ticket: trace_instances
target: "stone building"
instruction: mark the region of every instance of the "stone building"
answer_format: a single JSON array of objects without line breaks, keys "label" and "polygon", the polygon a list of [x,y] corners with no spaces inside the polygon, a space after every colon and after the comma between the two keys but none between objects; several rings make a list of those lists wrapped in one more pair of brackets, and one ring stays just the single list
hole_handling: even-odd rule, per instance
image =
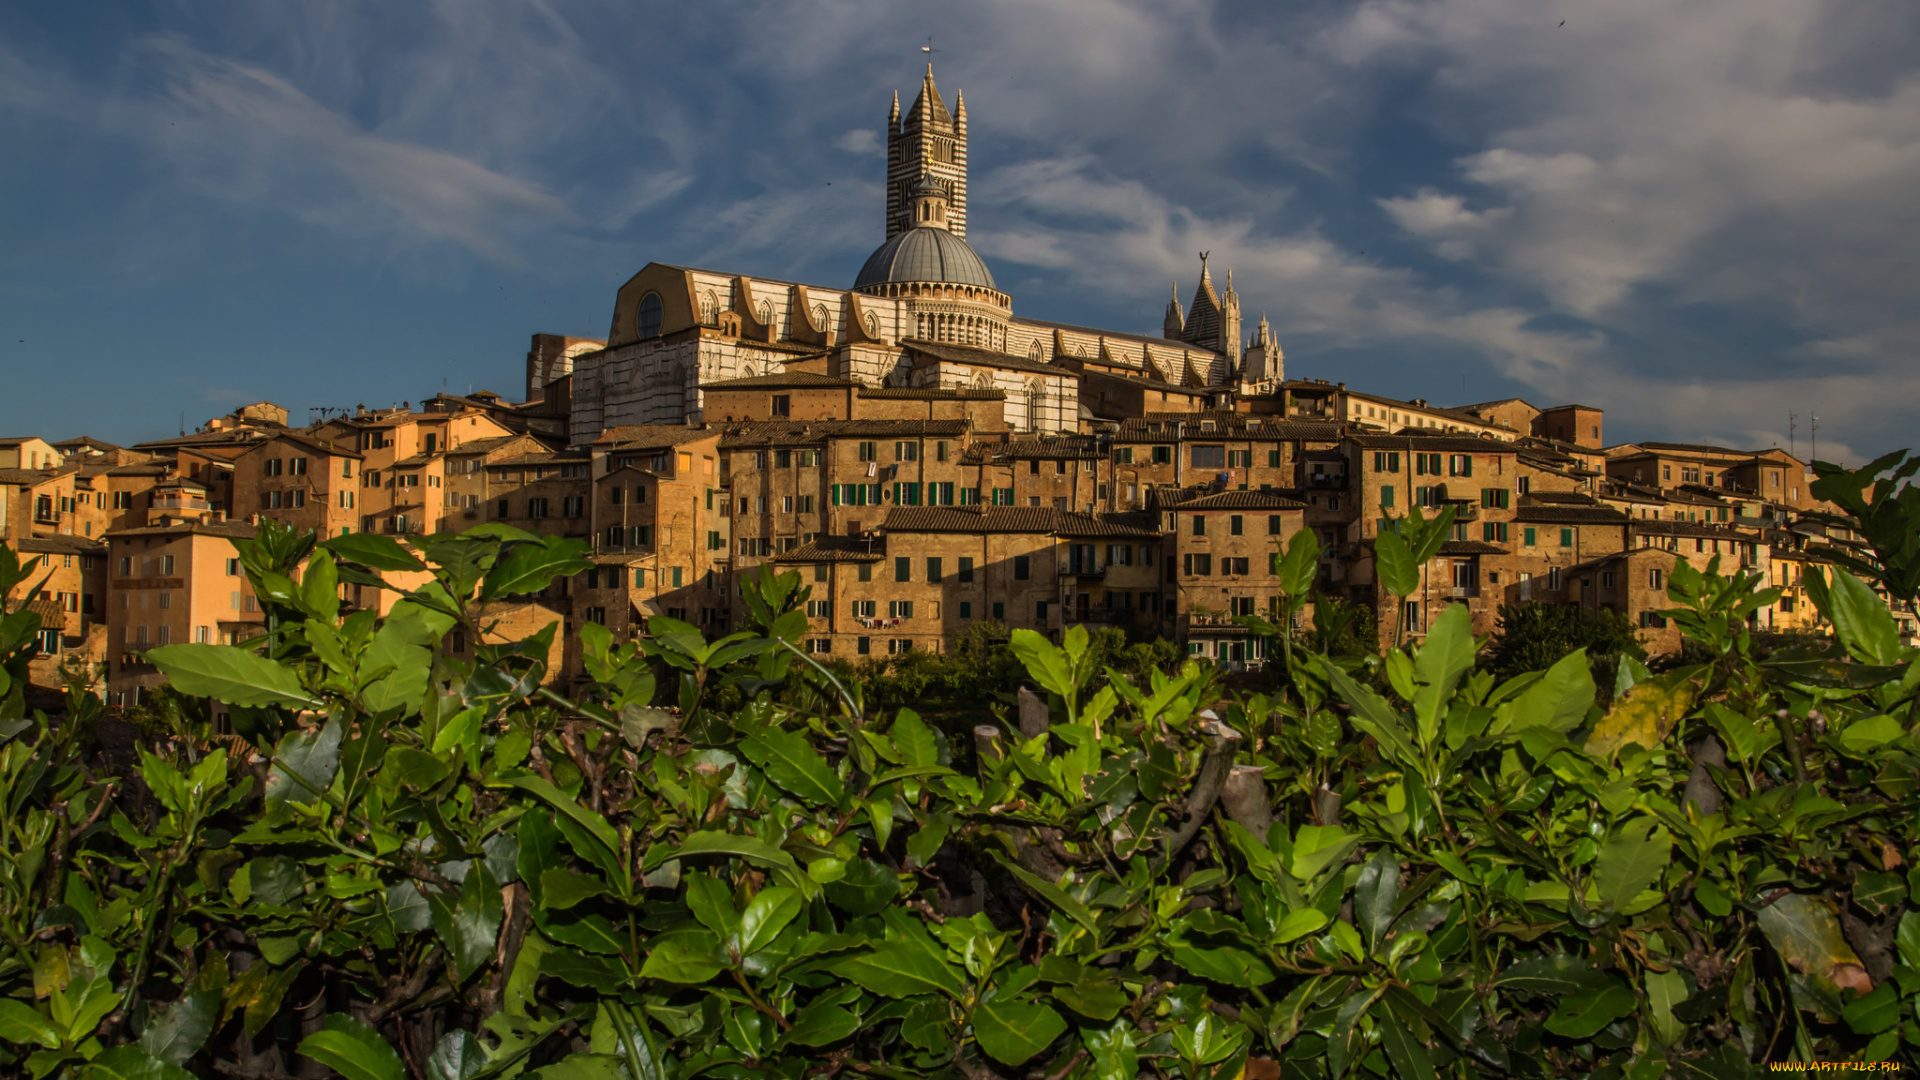
[{"label": "stone building", "polygon": [[107,536],[107,698],[111,705],[136,705],[142,694],[166,680],[144,657],[145,649],[162,645],[191,642],[231,644],[261,633],[265,617],[229,541],[254,535],[254,527],[239,522],[190,520],[114,531]]}]

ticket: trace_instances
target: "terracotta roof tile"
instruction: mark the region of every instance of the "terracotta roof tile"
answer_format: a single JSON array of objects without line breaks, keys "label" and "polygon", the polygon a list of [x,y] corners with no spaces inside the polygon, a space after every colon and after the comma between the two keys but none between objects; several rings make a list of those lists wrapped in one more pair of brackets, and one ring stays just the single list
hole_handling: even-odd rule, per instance
[{"label": "terracotta roof tile", "polygon": [[1171,505],[1168,509],[1179,511],[1227,510],[1306,510],[1307,504],[1268,492],[1232,490],[1191,499]]}]

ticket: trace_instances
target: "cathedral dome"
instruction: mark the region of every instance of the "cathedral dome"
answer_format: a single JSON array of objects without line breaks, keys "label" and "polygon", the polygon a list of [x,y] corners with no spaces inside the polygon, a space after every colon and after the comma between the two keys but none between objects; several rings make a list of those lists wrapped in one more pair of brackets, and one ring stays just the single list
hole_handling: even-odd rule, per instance
[{"label": "cathedral dome", "polygon": [[983,259],[961,238],[945,228],[918,225],[894,235],[872,254],[862,267],[854,284],[855,289],[894,283],[920,282],[957,284],[996,290],[994,280]]}]

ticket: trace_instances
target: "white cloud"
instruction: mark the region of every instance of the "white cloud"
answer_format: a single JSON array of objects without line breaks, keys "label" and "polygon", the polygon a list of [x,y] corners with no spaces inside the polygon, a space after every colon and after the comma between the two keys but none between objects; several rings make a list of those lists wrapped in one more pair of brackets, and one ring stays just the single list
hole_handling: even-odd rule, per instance
[{"label": "white cloud", "polygon": [[858,155],[875,155],[885,151],[878,133],[871,129],[851,129],[834,141],[839,148]]}]

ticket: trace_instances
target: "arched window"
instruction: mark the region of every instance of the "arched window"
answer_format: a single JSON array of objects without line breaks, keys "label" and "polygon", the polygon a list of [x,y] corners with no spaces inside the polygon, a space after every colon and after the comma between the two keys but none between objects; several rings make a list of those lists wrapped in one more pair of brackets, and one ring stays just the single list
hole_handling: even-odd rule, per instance
[{"label": "arched window", "polygon": [[766,300],[761,300],[758,305],[756,318],[758,322],[764,326],[772,326],[774,315],[772,303]]},{"label": "arched window", "polygon": [[812,309],[813,319],[819,329],[823,330],[828,329],[830,316],[827,307],[822,303],[816,303]]},{"label": "arched window", "polygon": [[1028,425],[1030,430],[1035,431],[1039,430],[1041,422],[1040,416],[1045,403],[1045,388],[1043,382],[1037,378],[1029,383],[1027,394],[1028,402]]},{"label": "arched window", "polygon": [[701,323],[706,326],[717,326],[718,306],[717,296],[712,291],[708,291],[702,295],[700,302]]},{"label": "arched window", "polygon": [[1029,359],[1035,362],[1044,362],[1045,358],[1045,350],[1040,341],[1036,340],[1029,345],[1028,355]]},{"label": "arched window", "polygon": [[663,311],[663,303],[658,293],[648,292],[640,301],[637,312],[637,336],[642,339],[660,336]]}]

